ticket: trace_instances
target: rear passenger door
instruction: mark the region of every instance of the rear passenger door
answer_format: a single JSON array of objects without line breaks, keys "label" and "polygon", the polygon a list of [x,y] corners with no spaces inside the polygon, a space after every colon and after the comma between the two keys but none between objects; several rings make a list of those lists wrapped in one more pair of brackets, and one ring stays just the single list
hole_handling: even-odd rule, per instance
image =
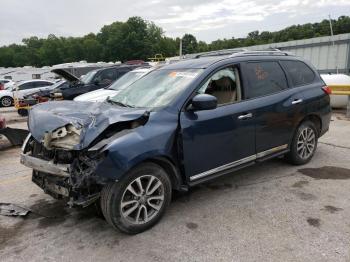
[{"label": "rear passenger door", "polygon": [[286,75],[278,61],[265,60],[267,61],[250,61],[243,64],[244,88],[244,96],[246,100],[254,101],[255,107],[252,113],[256,128],[256,150],[257,158],[261,158],[269,156],[287,149],[292,138],[294,130],[305,113],[304,106],[304,98],[302,92],[298,92],[294,89],[289,87]]}]

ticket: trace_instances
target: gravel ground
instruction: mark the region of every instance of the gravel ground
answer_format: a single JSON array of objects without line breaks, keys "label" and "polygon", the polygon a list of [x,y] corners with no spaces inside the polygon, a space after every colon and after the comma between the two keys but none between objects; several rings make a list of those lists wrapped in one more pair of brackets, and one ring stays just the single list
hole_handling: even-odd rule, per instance
[{"label": "gravel ground", "polygon": [[330,131],[321,139],[313,160],[308,165],[296,167],[287,164],[281,159],[276,159],[233,173],[192,189],[189,193],[175,195],[169,210],[158,225],[146,232],[133,236],[124,235],[114,230],[101,218],[97,217],[93,209],[68,209],[63,202],[53,199],[31,182],[31,173],[29,169],[19,164],[20,149],[11,147],[4,141],[0,142],[0,161],[1,165],[0,182],[0,202],[9,202],[28,207],[34,211],[24,218],[0,216],[0,261],[188,261],[350,261],[350,194],[350,139],[348,135],[350,123],[340,116],[334,116]]}]

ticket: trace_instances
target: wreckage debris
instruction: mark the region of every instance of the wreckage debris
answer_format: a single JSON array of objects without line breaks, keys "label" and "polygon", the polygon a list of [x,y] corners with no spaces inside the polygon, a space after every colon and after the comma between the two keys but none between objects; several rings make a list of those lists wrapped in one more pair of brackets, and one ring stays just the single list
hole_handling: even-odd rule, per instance
[{"label": "wreckage debris", "polygon": [[31,211],[23,207],[19,206],[15,204],[7,203],[0,203],[0,215],[9,216],[25,216]]}]

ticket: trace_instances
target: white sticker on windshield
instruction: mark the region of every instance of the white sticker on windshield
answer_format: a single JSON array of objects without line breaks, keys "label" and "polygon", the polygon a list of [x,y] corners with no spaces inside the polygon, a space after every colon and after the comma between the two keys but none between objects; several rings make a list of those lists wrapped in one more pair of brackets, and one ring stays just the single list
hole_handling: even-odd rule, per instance
[{"label": "white sticker on windshield", "polygon": [[174,77],[181,77],[190,78],[194,78],[196,77],[198,73],[196,72],[178,72],[172,71],[174,72],[169,73],[169,76]]}]

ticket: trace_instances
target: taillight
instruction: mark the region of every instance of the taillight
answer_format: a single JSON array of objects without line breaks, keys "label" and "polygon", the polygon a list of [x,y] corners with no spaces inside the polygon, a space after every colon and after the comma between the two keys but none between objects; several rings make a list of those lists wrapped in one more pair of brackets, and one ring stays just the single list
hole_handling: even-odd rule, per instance
[{"label": "taillight", "polygon": [[4,90],[4,85],[2,84],[0,84],[0,90]]},{"label": "taillight", "polygon": [[322,89],[326,94],[330,95],[332,92],[331,88],[327,86],[323,86]]}]

